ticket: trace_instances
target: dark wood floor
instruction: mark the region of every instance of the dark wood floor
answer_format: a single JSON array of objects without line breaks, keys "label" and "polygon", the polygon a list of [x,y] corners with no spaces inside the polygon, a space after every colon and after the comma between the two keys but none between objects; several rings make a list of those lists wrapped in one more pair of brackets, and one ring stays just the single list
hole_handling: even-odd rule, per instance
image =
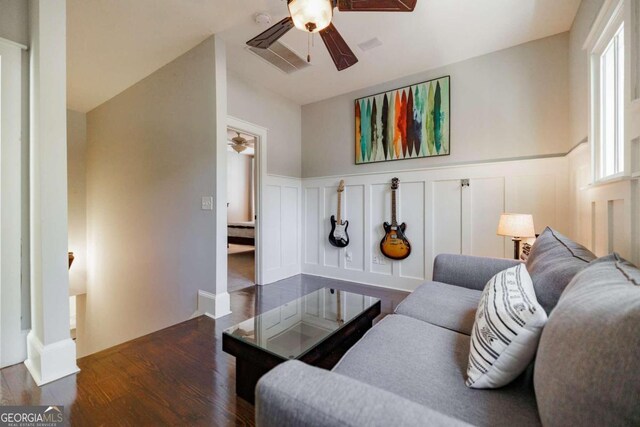
[{"label": "dark wood floor", "polygon": [[23,364],[17,365],[0,370],[0,405],[64,405],[67,423],[82,426],[105,425],[216,425],[254,425],[254,407],[235,395],[235,359],[221,350],[221,334],[224,329],[261,312],[271,309],[325,286],[356,292],[380,298],[382,302],[382,316],[392,312],[396,305],[408,294],[404,292],[309,276],[297,276],[263,287],[252,287],[231,293],[232,314],[216,321],[203,316],[154,333],[78,360],[79,373],[40,387],[36,386]]}]

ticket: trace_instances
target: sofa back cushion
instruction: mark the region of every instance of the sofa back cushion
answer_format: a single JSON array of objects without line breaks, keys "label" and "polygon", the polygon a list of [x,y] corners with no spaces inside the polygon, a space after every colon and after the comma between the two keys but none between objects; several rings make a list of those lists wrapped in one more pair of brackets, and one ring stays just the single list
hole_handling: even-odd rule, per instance
[{"label": "sofa back cushion", "polygon": [[551,228],[547,227],[536,240],[532,248],[526,264],[527,270],[532,278],[538,301],[548,314],[554,308],[560,296],[575,274],[588,265],[590,261],[596,259],[595,255],[587,249]]},{"label": "sofa back cushion", "polygon": [[544,426],[591,425],[640,425],[640,369],[638,363],[640,351],[640,270],[614,254],[594,261],[585,269],[578,273],[569,285],[551,314],[541,336],[535,365],[534,384],[540,417]]}]

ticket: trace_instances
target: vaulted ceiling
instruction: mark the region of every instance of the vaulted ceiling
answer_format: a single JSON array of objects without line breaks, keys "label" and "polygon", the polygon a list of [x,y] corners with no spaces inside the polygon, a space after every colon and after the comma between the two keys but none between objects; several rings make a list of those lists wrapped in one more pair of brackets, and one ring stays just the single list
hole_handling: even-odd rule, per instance
[{"label": "vaulted ceiling", "polygon": [[[286,0],[68,0],[68,102],[71,109],[88,112],[217,32],[226,42],[229,72],[282,95],[302,105],[421,71],[445,65],[569,30],[581,0],[419,0],[414,13],[335,13],[334,23],[360,60],[355,66],[340,72],[336,70],[319,36],[311,50],[312,66],[290,75],[285,74],[247,51],[244,43],[269,26],[254,23],[254,14],[264,11],[271,15],[273,24],[287,15]],[[294,29],[280,40],[301,56],[306,58],[308,43],[307,34]],[[376,37],[383,43],[380,47],[364,52],[357,45]]]}]

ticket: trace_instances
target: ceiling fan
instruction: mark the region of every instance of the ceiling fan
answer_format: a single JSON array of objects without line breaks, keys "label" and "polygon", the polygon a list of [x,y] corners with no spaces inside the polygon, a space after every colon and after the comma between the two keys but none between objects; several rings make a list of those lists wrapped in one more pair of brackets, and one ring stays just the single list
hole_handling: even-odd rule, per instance
[{"label": "ceiling fan", "polygon": [[228,143],[228,144],[232,149],[238,153],[240,153],[244,151],[249,147],[249,143],[248,140],[243,137],[242,137],[240,133],[236,131],[237,136],[231,139]]},{"label": "ceiling fan", "polygon": [[286,0],[290,15],[246,43],[250,46],[256,48],[266,49],[294,27],[309,33],[319,33],[339,72],[355,64],[359,61],[331,22],[333,15],[333,9],[337,7],[340,12],[410,12],[414,10],[417,0]]}]

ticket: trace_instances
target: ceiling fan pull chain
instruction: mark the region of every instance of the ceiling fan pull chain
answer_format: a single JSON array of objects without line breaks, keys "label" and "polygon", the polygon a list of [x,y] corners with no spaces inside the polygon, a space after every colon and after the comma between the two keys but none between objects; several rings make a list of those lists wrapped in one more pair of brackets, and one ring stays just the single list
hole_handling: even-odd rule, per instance
[{"label": "ceiling fan pull chain", "polygon": [[308,33],[308,49],[307,62],[310,63],[311,61],[311,56],[310,56],[312,37],[312,33]]}]

